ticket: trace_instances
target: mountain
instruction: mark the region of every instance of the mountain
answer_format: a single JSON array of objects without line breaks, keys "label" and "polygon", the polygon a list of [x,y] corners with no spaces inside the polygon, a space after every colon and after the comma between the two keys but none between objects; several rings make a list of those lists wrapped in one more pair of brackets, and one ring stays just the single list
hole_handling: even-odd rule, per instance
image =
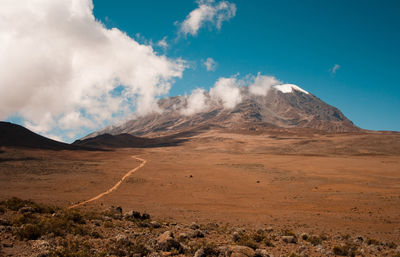
[{"label": "mountain", "polygon": [[29,130],[22,126],[8,122],[4,122],[0,121],[0,146],[24,147],[33,148],[47,149],[56,150],[99,150],[93,148],[77,146],[64,143],[60,142],[44,137],[33,132]]},{"label": "mountain", "polygon": [[87,136],[85,138],[93,137],[107,133],[111,135],[128,134],[138,136],[154,137],[174,134],[179,132],[200,129],[206,129],[215,128],[231,130],[250,130],[255,131],[273,128],[307,128],[320,131],[336,133],[349,132],[357,132],[362,130],[345,117],[340,110],[326,103],[312,94],[294,85],[286,84],[272,87],[265,96],[252,94],[248,87],[241,87],[241,102],[231,109],[224,108],[222,103],[212,99],[209,93],[205,93],[206,102],[209,103],[207,108],[191,115],[184,115],[184,111],[188,106],[189,96],[179,96],[161,99],[158,104],[163,111],[159,113],[153,113],[142,117],[138,116],[119,125],[111,126]]}]

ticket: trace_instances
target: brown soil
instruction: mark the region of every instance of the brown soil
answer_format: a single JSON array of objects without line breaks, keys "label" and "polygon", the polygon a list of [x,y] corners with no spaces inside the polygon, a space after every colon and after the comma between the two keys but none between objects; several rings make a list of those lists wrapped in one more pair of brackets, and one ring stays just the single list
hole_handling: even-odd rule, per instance
[{"label": "brown soil", "polygon": [[400,136],[395,133],[381,134],[377,133],[369,134],[270,134],[254,135],[238,134],[211,131],[198,135],[180,146],[143,149],[123,149],[106,152],[28,150],[4,148],[0,156],[0,201],[13,196],[66,207],[91,198],[110,188],[121,179],[125,173],[141,164],[130,157],[134,155],[147,160],[146,165],[126,179],[117,190],[84,206],[89,209],[107,208],[112,205],[147,212],[157,219],[168,221],[209,223],[214,222],[251,227],[266,226],[291,229],[297,232],[362,235],[379,239],[400,242]]}]

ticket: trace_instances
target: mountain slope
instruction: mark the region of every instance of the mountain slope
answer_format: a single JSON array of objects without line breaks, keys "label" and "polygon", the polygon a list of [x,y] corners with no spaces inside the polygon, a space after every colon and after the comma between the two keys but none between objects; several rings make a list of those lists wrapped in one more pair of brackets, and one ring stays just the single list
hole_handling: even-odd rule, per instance
[{"label": "mountain slope", "polygon": [[22,126],[8,122],[4,122],[0,121],[0,146],[24,147],[33,148],[47,149],[56,150],[98,150],[92,148],[77,146],[72,145],[60,142],[44,137],[33,132],[29,130]]},{"label": "mountain slope", "polygon": [[224,129],[248,129],[253,130],[269,128],[307,128],[319,130],[327,132],[354,132],[362,130],[357,127],[336,108],[324,102],[315,96],[293,85],[282,87],[276,87],[269,90],[266,96],[250,94],[248,87],[241,87],[241,102],[231,109],[224,108],[220,102],[213,101],[208,93],[206,96],[207,100],[210,104],[203,111],[190,115],[183,115],[183,111],[188,105],[188,97],[182,96],[167,98],[160,100],[159,104],[163,112],[150,114],[143,117],[136,117],[120,125],[108,127],[102,130],[89,135],[85,138],[96,136],[107,133],[113,135],[125,133],[133,135],[155,137],[153,136],[168,135],[183,131],[216,127]]}]

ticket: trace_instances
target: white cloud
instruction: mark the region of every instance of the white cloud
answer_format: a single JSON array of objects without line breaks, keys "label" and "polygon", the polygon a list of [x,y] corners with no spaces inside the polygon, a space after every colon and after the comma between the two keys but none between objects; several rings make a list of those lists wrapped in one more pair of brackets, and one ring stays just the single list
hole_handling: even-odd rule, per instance
[{"label": "white cloud", "polygon": [[[184,60],[176,59],[169,59],[156,53],[151,46],[139,43],[117,28],[107,29],[93,16],[93,4],[91,0],[65,0],[61,1],[49,0],[1,0],[0,5],[0,84],[0,120],[14,115],[21,116],[27,126],[37,132],[46,133],[56,127],[62,130],[76,130],[83,126],[92,128],[101,126],[136,109],[139,114],[145,114],[157,109],[157,97],[167,94],[174,79],[181,77],[185,66]],[[123,84],[122,93],[115,95],[113,90]],[[160,44],[165,46],[166,42]]]},{"label": "white cloud", "polygon": [[276,77],[262,75],[258,73],[253,82],[249,86],[249,92],[252,94],[257,95],[266,96],[271,87],[280,83],[280,81],[275,78]]},{"label": "white cloud", "polygon": [[209,57],[209,59],[208,57],[204,63],[203,63],[205,66],[208,72],[209,71],[215,71],[216,69],[217,64],[214,59]]},{"label": "white cloud", "polygon": [[197,35],[200,28],[204,25],[208,23],[216,27],[218,30],[221,29],[222,23],[229,20],[236,15],[236,4],[225,1],[217,2],[213,0],[198,0],[198,7],[189,13],[185,20],[180,24],[180,33],[182,33],[186,36],[188,34],[195,36]]},{"label": "white cloud", "polygon": [[240,85],[239,81],[235,78],[219,78],[217,82],[215,83],[214,87],[210,89],[210,95],[212,100],[222,103],[223,106],[228,109],[232,109],[233,108],[242,101],[242,97],[240,91],[239,85]]},{"label": "white cloud", "polygon": [[159,41],[157,42],[157,46],[158,46],[164,49],[164,50],[168,48],[167,38],[166,36],[164,37]]},{"label": "white cloud", "polygon": [[204,111],[209,106],[207,102],[207,98],[205,94],[205,90],[201,88],[196,88],[198,89],[193,90],[191,96],[190,94],[187,98],[187,107],[181,110],[181,114],[188,116]]},{"label": "white cloud", "polygon": [[340,69],[341,66],[338,64],[336,64],[329,70],[331,74],[332,75],[336,74],[337,70]]}]

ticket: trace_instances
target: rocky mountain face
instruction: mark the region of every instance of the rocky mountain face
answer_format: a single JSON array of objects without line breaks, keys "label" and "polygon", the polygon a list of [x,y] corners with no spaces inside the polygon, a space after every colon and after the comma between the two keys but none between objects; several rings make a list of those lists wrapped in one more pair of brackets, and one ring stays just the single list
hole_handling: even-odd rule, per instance
[{"label": "rocky mountain face", "polygon": [[108,127],[100,131],[90,134],[85,139],[107,133],[112,135],[116,135],[125,133],[138,136],[154,137],[168,135],[190,130],[216,128],[232,130],[239,129],[256,130],[272,128],[309,128],[323,131],[336,133],[343,132],[356,132],[361,130],[342,114],[340,110],[324,102],[315,96],[297,87],[283,89],[271,88],[265,96],[250,94],[248,87],[241,87],[241,102],[231,109],[224,108],[221,102],[211,100],[209,95],[206,92],[205,97],[209,103],[208,107],[201,111],[190,115],[184,115],[183,110],[188,106],[188,97],[184,96],[179,96],[162,99],[158,102],[163,112],[161,113],[154,113],[140,117],[135,117],[127,121],[122,124]]}]

